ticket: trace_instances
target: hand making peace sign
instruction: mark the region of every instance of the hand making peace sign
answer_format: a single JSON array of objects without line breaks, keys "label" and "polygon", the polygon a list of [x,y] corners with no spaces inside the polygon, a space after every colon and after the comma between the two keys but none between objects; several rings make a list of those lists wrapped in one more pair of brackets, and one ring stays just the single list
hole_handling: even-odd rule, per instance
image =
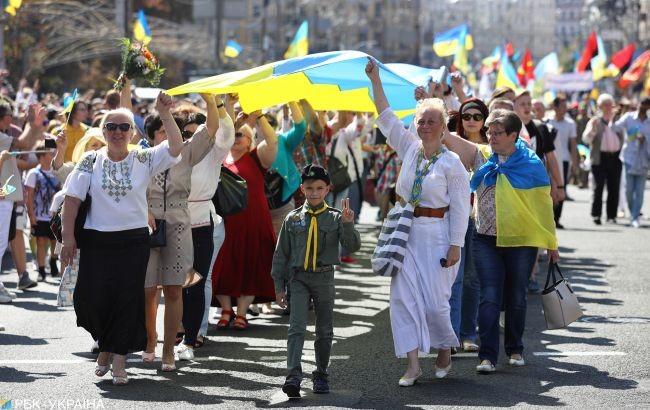
[{"label": "hand making peace sign", "polygon": [[350,222],[354,222],[354,213],[355,212],[350,209],[350,200],[351,199],[347,198],[342,201],[342,219],[344,223]]}]

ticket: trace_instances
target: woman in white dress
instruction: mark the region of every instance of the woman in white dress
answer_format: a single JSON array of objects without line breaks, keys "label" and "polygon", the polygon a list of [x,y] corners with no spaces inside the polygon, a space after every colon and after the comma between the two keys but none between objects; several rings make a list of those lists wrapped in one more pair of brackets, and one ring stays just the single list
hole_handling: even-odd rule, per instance
[{"label": "woman in white dress", "polygon": [[460,256],[468,223],[470,201],[469,176],[458,156],[442,147],[441,140],[447,119],[447,113],[443,101],[435,98],[422,100],[416,108],[415,121],[417,135],[407,130],[390,108],[383,90],[377,63],[370,58],[365,71],[372,82],[374,100],[379,117],[376,123],[403,163],[396,187],[397,195],[416,205],[402,270],[392,278],[390,299],[391,321],[395,350],[398,357],[408,356],[408,368],[399,382],[399,386],[412,386],[422,373],[418,358],[418,352],[428,353],[433,349],[439,350],[434,370],[437,378],[444,378],[451,369],[450,348],[460,345],[452,327],[449,302],[452,286],[458,271]]}]

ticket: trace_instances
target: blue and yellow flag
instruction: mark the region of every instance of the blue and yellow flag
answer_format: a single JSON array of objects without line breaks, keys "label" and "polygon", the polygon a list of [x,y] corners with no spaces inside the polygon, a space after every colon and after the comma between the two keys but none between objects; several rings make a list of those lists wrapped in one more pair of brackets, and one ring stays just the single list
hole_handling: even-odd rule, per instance
[{"label": "blue and yellow flag", "polygon": [[21,6],[22,4],[22,0],[3,0],[2,3],[4,11],[12,16],[15,16],[17,11]]},{"label": "blue and yellow flag", "polygon": [[134,39],[140,42],[145,45],[149,44],[152,38],[152,35],[145,15],[143,10],[139,10],[137,16],[136,20],[133,27],[133,31]]},{"label": "blue and yellow flag", "polygon": [[459,46],[464,45],[464,50],[469,50],[473,49],[473,39],[469,32],[468,24],[462,24],[451,29],[434,35],[433,48],[436,54],[441,57],[456,55],[458,52]]},{"label": "blue and yellow flag", "polygon": [[[270,63],[246,70],[230,72],[199,80],[167,90],[169,95],[196,93],[220,94],[237,93],[243,110],[248,113],[261,109],[305,98],[315,110],[335,110],[375,112],[375,105],[372,98],[372,88],[369,80],[365,73],[365,68],[369,55],[358,51],[336,51],[314,54]],[[415,87],[422,84],[423,79],[432,76],[438,71],[419,67],[411,69],[403,69],[401,74],[387,65],[378,62],[380,75],[389,104],[396,114],[401,118],[413,113],[416,105],[413,95]]]},{"label": "blue and yellow flag", "polygon": [[231,58],[236,58],[241,52],[243,48],[234,40],[228,40],[225,46],[224,53],[225,56]]},{"label": "blue and yellow flag", "polygon": [[497,155],[493,154],[488,158],[486,163],[475,172],[471,180],[471,188],[474,192],[481,183],[490,186],[496,185],[495,193],[497,232],[497,246],[508,247],[528,246],[554,250],[558,248],[556,235],[552,200],[550,194],[550,181],[545,167],[535,152],[528,148],[523,141],[518,140],[515,152],[503,163],[499,163]]},{"label": "blue and yellow flag", "polygon": [[309,47],[308,38],[308,21],[303,21],[296,33],[293,39],[285,53],[284,56],[285,59],[296,57],[307,56]]},{"label": "blue and yellow flag", "polygon": [[503,87],[508,87],[514,90],[519,89],[519,84],[516,72],[506,53],[504,53],[501,58],[500,66],[497,74],[495,86],[496,88]]},{"label": "blue and yellow flag", "polygon": [[78,95],[78,91],[76,87],[71,94],[71,95],[65,97],[63,103],[63,113],[69,113],[71,112]]}]

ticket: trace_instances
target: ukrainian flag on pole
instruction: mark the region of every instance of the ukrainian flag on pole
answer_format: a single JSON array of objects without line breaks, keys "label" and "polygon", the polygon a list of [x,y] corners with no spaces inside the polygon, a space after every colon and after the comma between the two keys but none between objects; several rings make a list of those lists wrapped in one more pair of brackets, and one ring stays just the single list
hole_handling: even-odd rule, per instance
[{"label": "ukrainian flag on pole", "polygon": [[225,46],[224,55],[227,57],[232,58],[236,58],[241,52],[243,48],[234,40],[228,40]]},{"label": "ukrainian flag on pole", "polygon": [[136,21],[134,24],[133,31],[134,39],[146,45],[150,43],[152,36],[150,29],[148,25],[146,17],[142,8],[138,13]]},{"label": "ukrainian flag on pole", "polygon": [[308,42],[308,21],[303,21],[296,33],[291,43],[285,53],[284,56],[285,59],[304,56],[308,54],[309,43]]},{"label": "ukrainian flag on pole", "polygon": [[458,53],[458,48],[464,44],[465,51],[473,49],[473,39],[469,32],[468,24],[462,24],[444,32],[435,34],[434,37],[433,48],[437,55],[441,57],[445,57],[455,55]]},{"label": "ukrainian flag on pole", "polygon": [[508,87],[514,90],[518,90],[518,79],[514,68],[508,58],[507,54],[505,52],[501,58],[500,66],[498,71],[496,80],[495,87]]},{"label": "ukrainian flag on pole", "polygon": [[70,113],[76,100],[78,95],[78,91],[76,87],[71,94],[71,95],[64,98],[63,105],[63,113]]}]

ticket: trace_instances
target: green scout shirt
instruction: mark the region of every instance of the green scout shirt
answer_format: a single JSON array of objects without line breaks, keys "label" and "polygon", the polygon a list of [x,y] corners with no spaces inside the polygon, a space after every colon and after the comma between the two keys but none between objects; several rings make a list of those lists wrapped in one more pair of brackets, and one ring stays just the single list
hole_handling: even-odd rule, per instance
[{"label": "green scout shirt", "polygon": [[[304,265],[309,228],[311,223],[311,217],[308,213],[309,206],[306,201],[303,206],[289,213],[282,225],[273,259],[272,274],[275,284],[276,293],[285,291],[285,287],[291,278],[295,269],[304,270]],[[344,223],[341,219],[341,211],[334,208],[330,208],[316,216],[318,223],[317,267],[330,266],[340,264],[339,253],[339,243],[350,253],[358,251],[361,245],[360,234],[354,227],[354,222]]]}]

